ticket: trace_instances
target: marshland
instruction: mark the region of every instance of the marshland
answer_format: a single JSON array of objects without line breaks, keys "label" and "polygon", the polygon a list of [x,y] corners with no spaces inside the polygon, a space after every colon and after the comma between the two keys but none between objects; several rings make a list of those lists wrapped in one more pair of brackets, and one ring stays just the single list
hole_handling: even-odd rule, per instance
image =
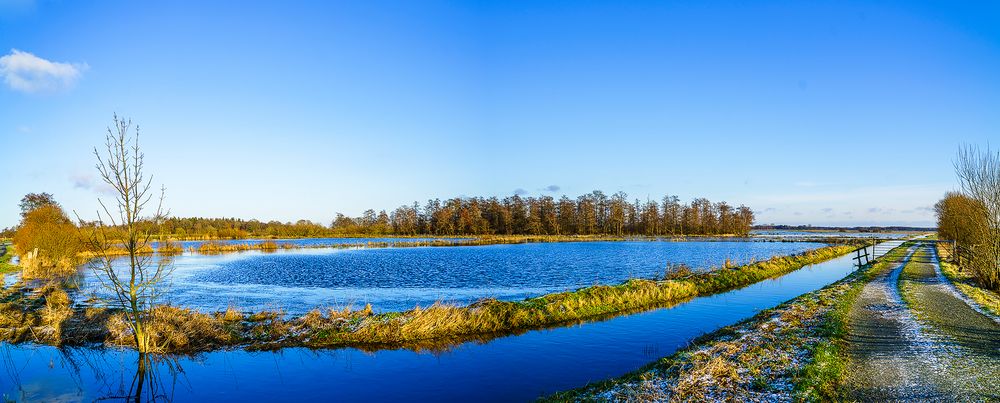
[{"label": "marshland", "polygon": [[[159,377],[185,385],[170,390],[180,400],[219,399],[237,401],[265,393],[281,384],[309,395],[322,396],[329,387],[337,387],[339,397],[349,400],[377,399],[462,400],[506,401],[529,400],[545,394],[583,385],[588,382],[627,372],[685,345],[691,338],[753,315],[757,311],[830,283],[854,270],[849,255],[814,265],[734,291],[691,299],[687,297],[628,312],[619,316],[599,316],[558,326],[497,336],[488,334],[462,342],[408,346],[402,349],[374,349],[370,348],[322,349],[289,348],[273,351],[217,350],[205,353],[172,357],[175,362],[158,364]],[[47,379],[61,387],[51,386],[52,395],[75,388],[74,378],[88,381],[135,369],[133,364],[120,369],[119,364],[136,360],[132,349],[57,348],[40,345],[9,347],[5,354],[23,364],[20,379]],[[85,400],[100,397],[103,390],[90,382],[81,397]],[[73,362],[87,362],[77,375]],[[183,368],[183,373],[171,373],[171,364]],[[498,382],[506,386],[501,390],[493,388]],[[49,369],[49,362],[56,362],[56,370]],[[376,382],[384,386],[373,389],[370,385]]]},{"label": "marshland", "polygon": [[1000,104],[1000,7],[988,2],[788,2],[772,1],[402,2],[398,1],[170,2],[0,0],[0,402],[345,401],[356,402],[999,401],[1000,384],[1000,152],[990,146],[1000,127],[995,107]]},{"label": "marshland", "polygon": [[[42,379],[69,379],[83,400],[102,398],[108,386],[88,383],[131,370],[154,385],[143,393],[167,393],[193,399],[236,399],[247,391],[220,386],[177,389],[174,382],[218,382],[223,373],[191,379],[190,374],[216,367],[215,360],[236,360],[243,369],[262,375],[261,362],[279,362],[277,367],[301,379],[337,368],[339,356],[357,357],[381,370],[419,365],[430,357],[439,362],[453,355],[469,357],[430,373],[419,384],[401,380],[371,397],[432,396],[447,388],[455,398],[521,400],[577,385],[593,376],[610,377],[637,363],[638,356],[580,349],[606,343],[603,338],[648,332],[616,347],[632,350],[639,344],[650,354],[672,351],[700,332],[737,321],[788,296],[821,287],[855,268],[847,252],[910,234],[888,233],[845,238],[829,232],[806,238],[751,235],[650,237],[635,233],[636,223],[621,235],[559,236],[545,234],[490,236],[471,238],[309,238],[278,240],[180,241],[149,231],[149,222],[142,223],[139,241],[93,242],[99,233],[110,238],[128,232],[128,227],[106,227],[101,223],[73,224],[50,194],[29,194],[22,199],[23,218],[10,250],[21,251],[16,271],[6,276],[1,308],[5,354],[23,366],[10,368],[19,375],[9,384],[24,398],[47,399],[65,391],[56,386],[26,388],[23,378],[36,379],[36,354],[48,357],[49,370]],[[544,348],[547,353],[562,352],[564,359],[580,359],[586,352],[612,356],[584,371],[572,371],[557,378],[541,377],[497,396],[473,385],[510,375],[498,370],[462,388],[448,387],[458,374],[475,375],[466,365],[497,356],[490,346],[505,345],[502,357],[525,360]],[[141,303],[145,348],[136,348],[132,311],[109,282],[126,278],[134,266],[142,270],[169,268]],[[692,324],[662,340],[652,331],[676,323]],[[714,207],[707,208],[709,221],[696,223],[699,228],[717,222]],[[346,398],[363,399],[365,391],[344,391]],[[283,364],[286,354],[296,357],[303,366]],[[347,374],[336,381],[350,384],[359,380]],[[108,369],[127,360],[138,364]],[[658,210],[651,219],[663,221]],[[245,379],[256,384],[256,374]],[[614,226],[600,220],[603,229]]]}]

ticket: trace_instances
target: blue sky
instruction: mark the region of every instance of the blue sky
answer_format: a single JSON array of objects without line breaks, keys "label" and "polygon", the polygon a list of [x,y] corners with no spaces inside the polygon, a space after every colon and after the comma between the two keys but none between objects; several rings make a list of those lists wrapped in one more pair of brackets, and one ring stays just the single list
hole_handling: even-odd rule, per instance
[{"label": "blue sky", "polygon": [[416,200],[459,195],[506,196],[521,188],[531,194],[580,194],[596,189],[644,198],[671,194],[748,204],[758,212],[758,223],[858,225],[930,225],[934,219],[929,207],[956,183],[950,162],[960,144],[1000,139],[1000,6],[990,2],[708,1],[684,2],[189,2],[92,2],[0,0],[0,129],[3,146],[0,227],[17,224],[17,201],[27,192],[51,191],[64,206],[90,218],[100,195],[90,150],[100,142],[114,112],[140,123],[149,168],[167,189],[167,203],[175,216],[216,216],[329,222],[337,212],[355,215],[367,208],[387,209]]}]

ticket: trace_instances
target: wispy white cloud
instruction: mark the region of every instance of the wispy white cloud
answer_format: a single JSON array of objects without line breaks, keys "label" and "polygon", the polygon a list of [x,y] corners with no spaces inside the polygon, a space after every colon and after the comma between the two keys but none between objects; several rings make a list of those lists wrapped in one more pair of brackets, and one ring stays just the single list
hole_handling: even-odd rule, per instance
[{"label": "wispy white cloud", "polygon": [[111,194],[114,189],[109,185],[107,183],[98,181],[92,173],[74,173],[69,178],[75,189],[81,189],[91,191],[100,194]]},{"label": "wispy white cloud", "polygon": [[23,51],[12,49],[9,54],[0,57],[0,72],[7,86],[14,90],[27,93],[51,92],[64,90],[73,87],[81,76],[83,72],[90,67],[85,63],[71,63],[53,62]]}]

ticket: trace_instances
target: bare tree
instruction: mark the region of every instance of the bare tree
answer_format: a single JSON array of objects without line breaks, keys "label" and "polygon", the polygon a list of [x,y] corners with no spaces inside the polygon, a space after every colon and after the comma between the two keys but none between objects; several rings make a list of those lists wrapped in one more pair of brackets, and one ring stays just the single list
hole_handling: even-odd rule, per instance
[{"label": "bare tree", "polygon": [[[113,189],[115,203],[110,205],[99,199],[100,205],[96,226],[90,237],[90,245],[98,256],[92,266],[102,283],[110,292],[109,303],[124,312],[128,328],[132,332],[137,350],[142,354],[159,351],[147,326],[150,310],[160,293],[161,284],[172,269],[167,259],[158,258],[150,252],[153,231],[168,214],[163,208],[165,190],[161,187],[155,208],[150,215],[146,215],[154,194],[151,190],[152,177],[147,178],[144,171],[144,155],[139,146],[139,129],[137,125],[133,127],[131,120],[119,119],[115,114],[113,127],[107,129],[104,150],[93,149],[97,161],[96,167],[103,181]],[[124,265],[115,264],[117,259],[128,260]]]},{"label": "bare tree", "polygon": [[969,229],[980,233],[974,235],[977,244],[973,245],[973,270],[983,286],[994,289],[1000,289],[1000,153],[993,153],[988,147],[984,150],[972,145],[967,145],[960,149],[954,165],[964,194],[980,203],[985,213],[985,225],[979,225]]}]

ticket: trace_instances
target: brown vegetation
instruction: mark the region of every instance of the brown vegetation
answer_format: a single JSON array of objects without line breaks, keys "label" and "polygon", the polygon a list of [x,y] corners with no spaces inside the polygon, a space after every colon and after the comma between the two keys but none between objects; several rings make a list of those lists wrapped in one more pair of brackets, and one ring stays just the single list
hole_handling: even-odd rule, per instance
[{"label": "brown vegetation", "polygon": [[74,272],[79,262],[78,255],[84,248],[79,238],[77,229],[58,205],[54,204],[46,204],[26,212],[22,222],[14,237],[14,242],[22,256],[21,262],[25,278],[49,278]]},{"label": "brown vegetation", "polygon": [[970,270],[980,285],[990,290],[1000,290],[1000,153],[993,154],[988,150],[982,151],[974,147],[967,147],[961,151],[955,164],[962,188],[962,193],[951,192],[935,205],[938,221],[940,239],[954,241],[954,253],[955,261],[962,270]]}]

